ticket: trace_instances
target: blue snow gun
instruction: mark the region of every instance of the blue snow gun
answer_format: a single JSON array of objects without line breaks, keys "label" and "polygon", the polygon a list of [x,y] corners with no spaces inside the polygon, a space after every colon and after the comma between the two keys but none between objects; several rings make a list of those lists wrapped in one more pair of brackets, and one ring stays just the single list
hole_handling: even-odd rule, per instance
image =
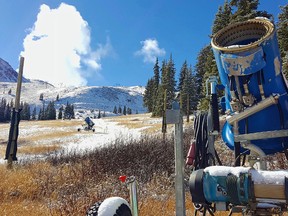
[{"label": "blue snow gun", "polygon": [[222,138],[228,147],[234,150],[237,157],[241,152],[245,154],[244,147],[246,141],[265,154],[272,154],[286,150],[288,146],[288,109],[287,82],[282,73],[280,56],[276,34],[276,30],[274,24],[267,19],[261,17],[242,22],[229,25],[218,32],[214,35],[211,42],[221,82],[225,88],[225,106],[227,117],[222,132]]},{"label": "blue snow gun", "polygon": [[[218,114],[217,99],[212,97],[216,95],[217,77],[210,77],[207,82],[211,83],[211,104],[206,127],[204,123],[198,125],[205,127],[199,127],[196,123],[195,142],[195,153],[191,154],[194,159],[194,168],[189,180],[190,191],[195,208],[195,215],[199,212],[204,214],[208,211],[212,216],[216,210],[223,211],[230,210],[229,216],[235,212],[240,212],[244,215],[280,215],[288,210],[288,171],[267,171],[266,155],[285,151],[287,159],[288,139],[288,95],[287,82],[282,73],[281,62],[274,24],[265,18],[256,18],[249,20],[229,25],[218,32],[214,35],[211,42],[222,86],[224,86],[224,100],[221,99],[221,108],[225,110],[226,120],[221,133],[223,140],[230,149],[234,150],[235,160],[235,167],[215,166],[213,158],[217,156],[214,146],[214,134],[218,135],[220,128],[213,125],[217,125]],[[241,155],[248,155],[249,168],[241,166]],[[203,134],[209,138],[207,142],[202,142]],[[207,127],[207,132],[199,129]],[[243,165],[246,157],[243,157]]]}]

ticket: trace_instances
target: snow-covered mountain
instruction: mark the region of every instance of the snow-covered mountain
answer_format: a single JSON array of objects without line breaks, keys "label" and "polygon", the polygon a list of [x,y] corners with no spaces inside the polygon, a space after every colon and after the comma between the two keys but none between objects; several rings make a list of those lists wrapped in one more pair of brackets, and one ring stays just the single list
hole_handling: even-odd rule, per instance
[{"label": "snow-covered mountain", "polygon": [[[17,82],[17,78],[18,74],[9,64],[9,63],[0,58],[0,82]],[[28,82],[30,81],[23,77],[23,82]]]},{"label": "snow-covered mountain", "polygon": [[[29,103],[32,110],[36,105],[37,111],[50,101],[54,101],[56,110],[63,105],[65,106],[67,102],[74,105],[74,109],[79,116],[89,114],[94,115],[98,114],[99,110],[103,113],[105,111],[106,116],[112,113],[116,105],[117,110],[120,106],[123,111],[124,106],[131,109],[133,113],[143,113],[147,111],[143,106],[143,96],[145,88],[140,86],[124,87],[85,86],[79,87],[56,87],[46,82],[38,80],[28,80],[23,77],[23,81],[21,91],[21,102]],[[18,73],[5,61],[0,58],[0,99],[5,98],[7,102],[15,99],[17,83],[17,77]],[[39,100],[42,93],[44,100]],[[59,97],[58,101],[55,100]]]},{"label": "snow-covered mountain", "polygon": [[[21,101],[29,103],[32,110],[35,105],[39,110],[43,105],[43,103],[47,105],[49,101],[54,101],[56,110],[63,105],[69,104],[73,104],[75,109],[79,114],[83,113],[87,114],[93,112],[94,114],[100,111],[108,114],[113,112],[114,107],[123,109],[124,107],[132,109],[132,113],[143,113],[147,111],[143,106],[143,95],[145,87],[136,86],[126,87],[85,86],[79,87],[56,87],[46,82],[35,80],[30,80],[30,82],[22,83],[21,94]],[[9,102],[15,98],[17,83],[7,82],[0,82],[0,99],[4,98]],[[39,100],[42,93],[43,95],[44,101]],[[57,102],[56,100],[58,94],[59,99]],[[11,94],[8,93],[11,88]]]}]

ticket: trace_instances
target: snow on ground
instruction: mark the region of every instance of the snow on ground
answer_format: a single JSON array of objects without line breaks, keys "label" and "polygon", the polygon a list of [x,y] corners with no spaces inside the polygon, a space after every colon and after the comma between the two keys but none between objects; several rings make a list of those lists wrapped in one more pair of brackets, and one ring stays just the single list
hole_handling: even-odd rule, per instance
[{"label": "snow on ground", "polygon": [[[39,146],[47,146],[56,144],[61,146],[61,153],[68,154],[72,152],[76,152],[80,154],[98,148],[102,147],[111,143],[117,139],[137,139],[141,137],[141,131],[147,127],[131,129],[117,123],[114,118],[102,118],[100,119],[93,119],[94,123],[95,132],[82,130],[78,133],[77,129],[82,127],[83,122],[79,120],[53,121],[21,121],[19,127],[18,146],[19,146],[17,154],[18,161],[26,161],[32,159],[45,159],[49,154],[34,155],[36,154],[21,154],[21,147],[24,146]],[[0,124],[1,156],[5,156],[6,149],[9,132],[10,124]],[[0,158],[0,162],[1,164],[5,163],[4,158]]]},{"label": "snow on ground", "polygon": [[92,134],[88,136],[85,133],[84,135],[80,133],[76,135],[76,137],[79,141],[77,143],[72,141],[68,142],[65,148],[68,152],[77,150],[75,151],[79,152],[79,153],[95,149],[96,148],[102,147],[120,138],[131,138],[136,139],[140,138],[142,132],[138,129],[127,129],[129,128],[123,126],[117,125],[117,123],[102,119],[95,119],[93,120],[96,126],[95,129],[95,133],[89,132],[83,132],[86,133],[92,133]]}]

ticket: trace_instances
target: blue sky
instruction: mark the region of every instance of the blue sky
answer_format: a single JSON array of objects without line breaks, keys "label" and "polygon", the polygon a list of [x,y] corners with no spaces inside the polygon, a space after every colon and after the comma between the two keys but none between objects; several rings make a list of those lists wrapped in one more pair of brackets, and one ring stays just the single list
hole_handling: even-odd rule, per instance
[{"label": "blue sky", "polygon": [[[194,67],[199,50],[210,42],[211,25],[219,6],[223,4],[224,0],[204,0],[200,1],[192,0],[111,0],[107,1],[101,0],[67,0],[62,2],[54,0],[35,0],[31,1],[15,0],[0,0],[0,57],[10,63],[13,68],[17,70],[19,54],[25,56],[24,77],[46,80],[54,84],[111,86],[118,85],[128,86],[139,85],[145,86],[148,79],[153,76],[153,68],[155,61],[155,56],[158,56],[160,62],[164,59],[169,59],[171,53],[174,60],[177,72],[176,79],[182,65],[185,60]],[[259,9],[272,13],[277,21],[277,15],[280,11],[279,6],[287,5],[287,0],[260,0]]]}]

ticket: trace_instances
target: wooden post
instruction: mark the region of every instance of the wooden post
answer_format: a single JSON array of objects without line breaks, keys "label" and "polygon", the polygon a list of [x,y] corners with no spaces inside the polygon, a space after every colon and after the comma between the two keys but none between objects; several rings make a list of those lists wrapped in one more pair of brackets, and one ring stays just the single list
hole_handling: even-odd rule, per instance
[{"label": "wooden post", "polygon": [[167,107],[167,89],[165,89],[164,94],[164,99],[163,110],[162,114],[163,112],[162,122],[162,126],[163,140],[165,140],[166,136],[167,129],[166,116],[166,112],[165,114]]},{"label": "wooden post", "polygon": [[6,153],[6,158],[8,159],[8,163],[7,167],[10,168],[12,168],[12,164],[13,160],[16,156],[17,143],[18,131],[18,126],[20,119],[19,120],[20,102],[20,97],[21,91],[22,79],[24,63],[24,57],[20,57],[20,63],[18,75],[17,85],[15,101],[14,108],[13,112],[15,112],[14,114],[15,118],[13,123],[11,119],[11,122],[9,136],[9,138]]}]

